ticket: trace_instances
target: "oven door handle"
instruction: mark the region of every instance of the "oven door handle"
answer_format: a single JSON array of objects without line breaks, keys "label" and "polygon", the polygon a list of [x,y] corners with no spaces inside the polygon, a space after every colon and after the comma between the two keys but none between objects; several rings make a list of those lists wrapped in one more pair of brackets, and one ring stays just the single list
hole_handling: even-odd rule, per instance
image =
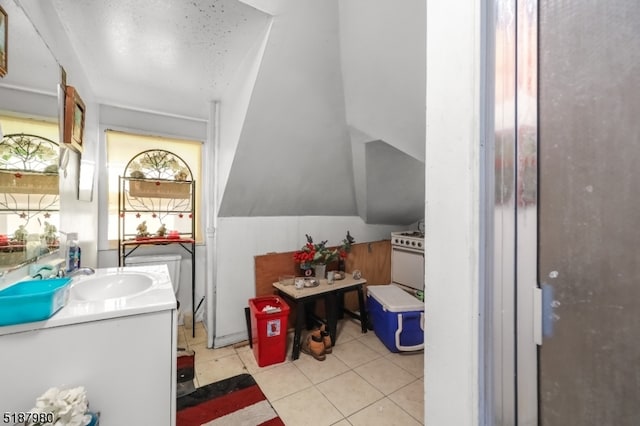
[{"label": "oven door handle", "polygon": [[402,246],[394,246],[393,245],[392,250],[406,252],[404,253],[419,254],[424,255],[424,249],[410,247]]},{"label": "oven door handle", "polygon": [[[403,328],[403,314],[399,312],[398,317],[398,328],[395,333],[395,340],[396,346],[399,351],[411,351],[422,350],[424,347],[424,340],[421,344],[410,346],[404,346],[400,344],[400,336],[402,332]],[[420,312],[420,328],[424,333],[424,312]]]}]

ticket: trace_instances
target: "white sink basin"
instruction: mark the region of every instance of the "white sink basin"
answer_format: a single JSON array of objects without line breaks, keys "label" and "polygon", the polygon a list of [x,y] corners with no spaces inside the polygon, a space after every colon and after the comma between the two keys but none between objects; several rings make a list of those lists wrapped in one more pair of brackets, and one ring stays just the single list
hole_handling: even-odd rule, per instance
[{"label": "white sink basin", "polygon": [[72,297],[78,300],[94,301],[135,296],[151,288],[154,282],[153,278],[147,275],[135,273],[122,272],[85,278],[72,285],[71,291]]}]

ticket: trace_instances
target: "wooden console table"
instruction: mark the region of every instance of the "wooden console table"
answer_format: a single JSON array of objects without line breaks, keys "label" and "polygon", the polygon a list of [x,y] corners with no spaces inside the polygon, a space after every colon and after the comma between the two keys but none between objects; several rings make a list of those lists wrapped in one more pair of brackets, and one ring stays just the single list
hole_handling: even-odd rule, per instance
[{"label": "wooden console table", "polygon": [[351,291],[357,291],[358,297],[359,313],[348,311],[342,307],[344,311],[361,322],[362,333],[367,333],[367,312],[365,304],[363,285],[367,283],[366,279],[355,279],[347,275],[344,280],[337,280],[332,284],[328,284],[327,279],[321,279],[319,286],[297,289],[292,285],[284,285],[279,282],[272,283],[280,295],[296,306],[296,320],[292,356],[293,361],[299,358],[301,342],[301,332],[307,320],[307,315],[314,313],[306,311],[305,305],[313,303],[320,298],[324,298],[326,307],[326,320],[327,326],[333,346],[336,341],[338,310],[338,296]]}]

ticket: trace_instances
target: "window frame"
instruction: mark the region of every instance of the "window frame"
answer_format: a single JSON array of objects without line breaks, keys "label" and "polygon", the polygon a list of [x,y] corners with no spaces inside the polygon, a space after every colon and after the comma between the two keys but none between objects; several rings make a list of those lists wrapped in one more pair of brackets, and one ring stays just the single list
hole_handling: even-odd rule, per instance
[{"label": "window frame", "polygon": [[[196,190],[195,205],[194,209],[196,218],[194,226],[195,232],[196,245],[204,245],[204,229],[203,220],[205,212],[204,199],[204,188],[202,184],[205,172],[204,167],[205,141],[189,136],[142,130],[110,125],[102,125],[100,129],[100,150],[99,155],[100,160],[98,188],[99,205],[107,207],[98,209],[98,247],[99,251],[118,250],[118,238],[112,239],[109,236],[110,205],[109,198],[109,170],[107,140],[107,135],[110,131],[148,138],[171,139],[175,141],[183,140],[189,143],[199,144],[199,158],[198,173],[194,172],[194,179]],[[146,149],[141,147],[141,151]]]}]

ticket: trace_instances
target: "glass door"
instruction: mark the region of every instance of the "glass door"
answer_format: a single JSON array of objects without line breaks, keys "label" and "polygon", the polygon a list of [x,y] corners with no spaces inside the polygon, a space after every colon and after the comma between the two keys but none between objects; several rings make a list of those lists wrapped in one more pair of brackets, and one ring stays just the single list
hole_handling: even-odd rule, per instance
[{"label": "glass door", "polygon": [[543,343],[539,350],[539,425],[637,425],[640,420],[640,339],[640,202],[638,198],[640,183],[640,3],[636,0],[586,1],[582,0],[539,0],[539,199],[538,280],[544,291]]}]

